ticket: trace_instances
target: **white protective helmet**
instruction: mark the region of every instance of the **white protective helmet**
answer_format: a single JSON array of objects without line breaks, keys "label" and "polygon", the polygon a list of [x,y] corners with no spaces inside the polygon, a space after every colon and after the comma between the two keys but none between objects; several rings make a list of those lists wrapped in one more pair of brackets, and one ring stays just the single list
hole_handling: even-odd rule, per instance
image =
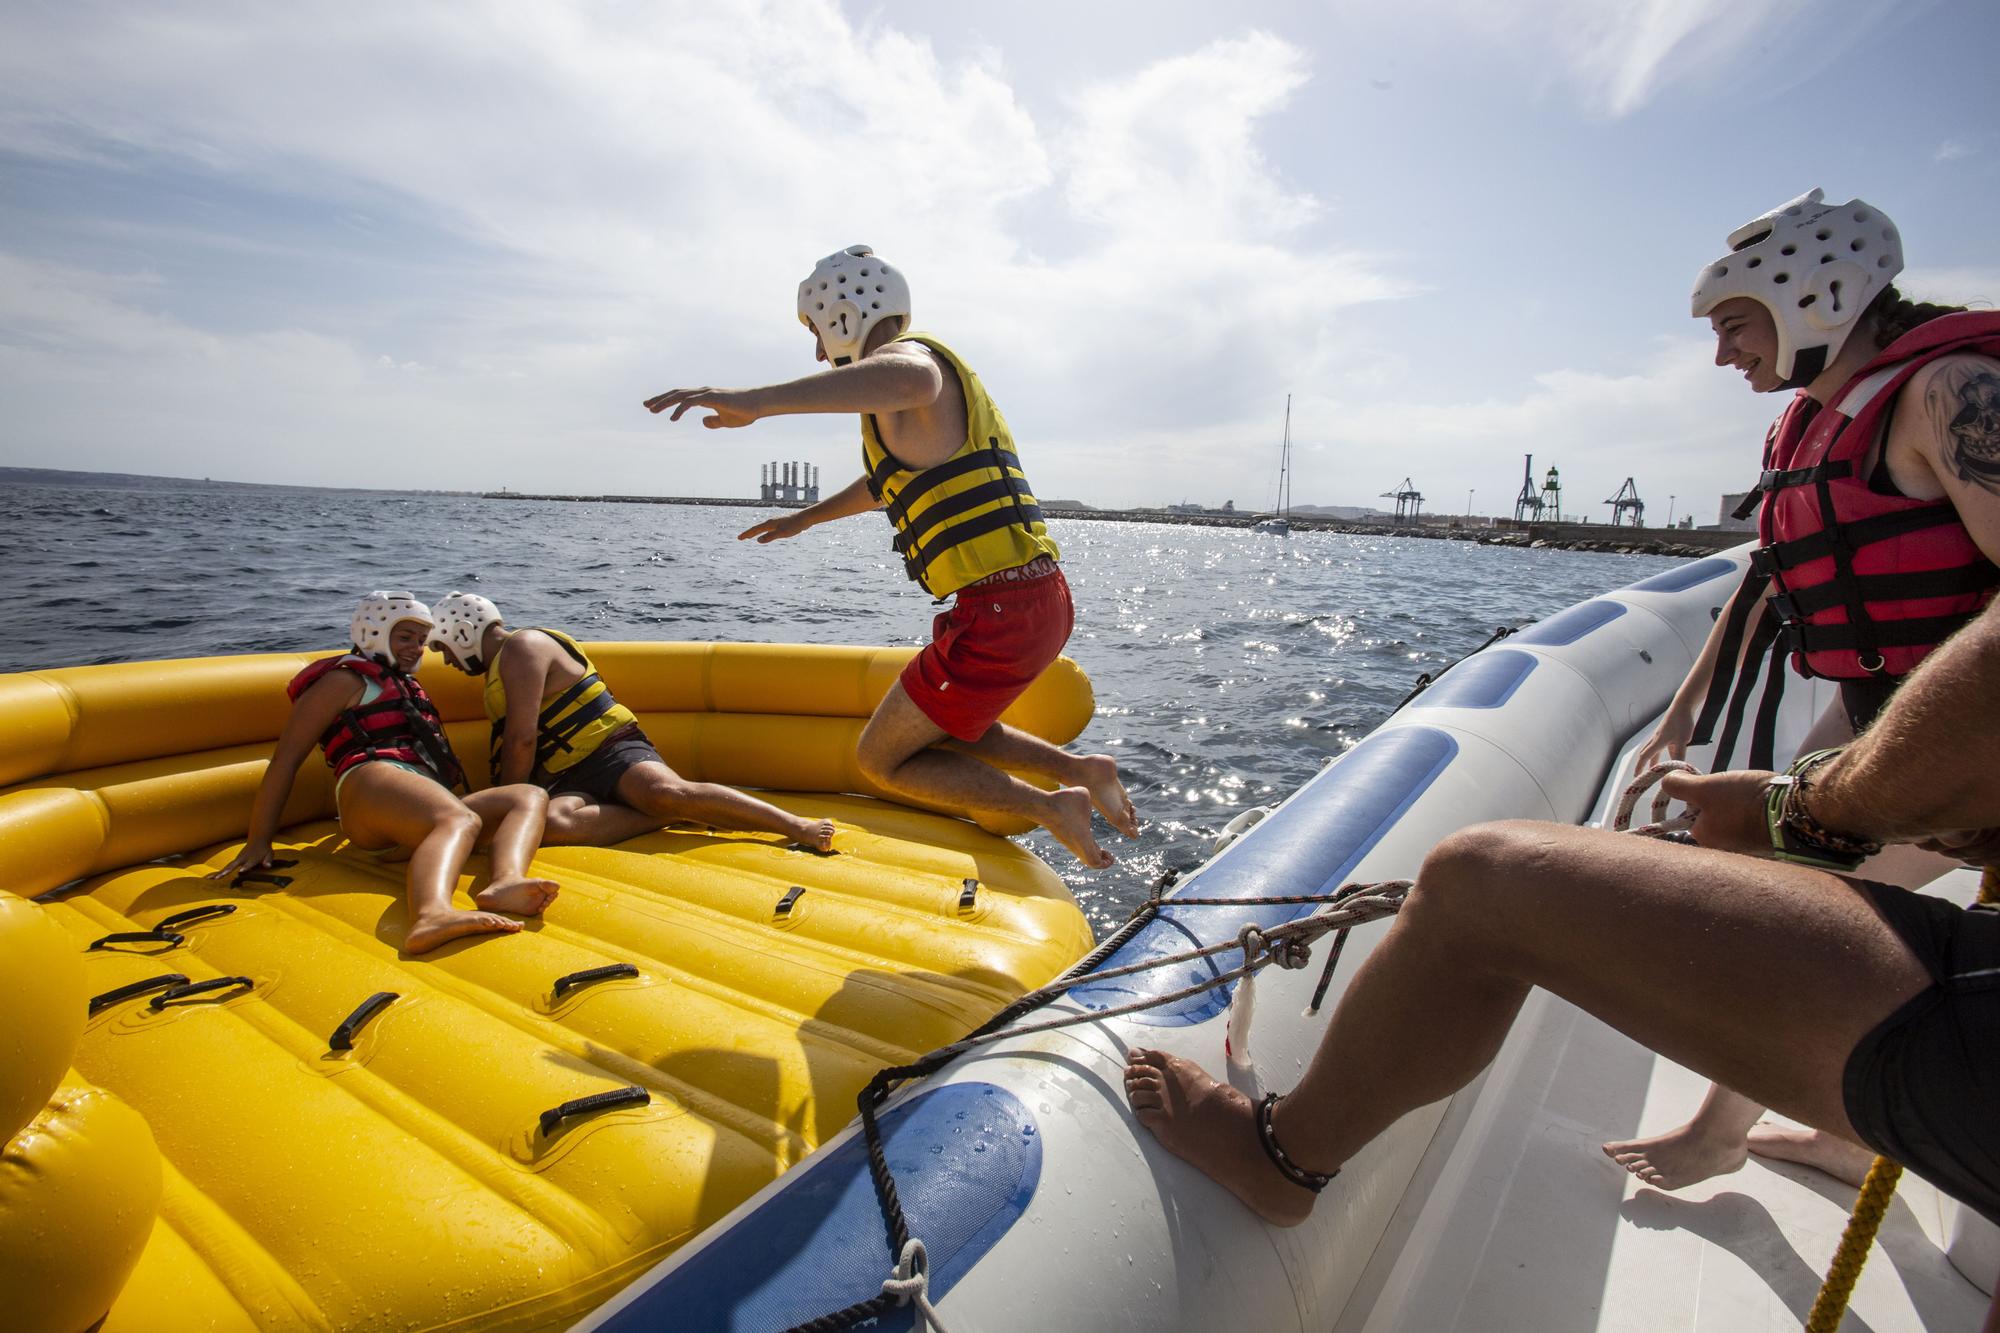
[{"label": "white protective helmet", "polygon": [[1692,296],[1692,314],[1700,319],[1722,302],[1735,297],[1752,297],[1771,310],[1777,329],[1778,357],[1774,369],[1790,389],[1810,383],[1840,351],[1867,305],[1904,267],[1898,230],[1888,216],[1857,198],[1836,206],[1824,203],[1823,191],[1817,188],[1736,229],[1728,238],[1731,252],[1700,271]]},{"label": "white protective helmet", "polygon": [[361,600],[350,622],[351,641],[356,651],[384,666],[395,668],[397,664],[390,650],[390,635],[396,625],[414,619],[429,628],[435,624],[430,608],[407,592],[375,591]]},{"label": "white protective helmet", "polygon": [[436,621],[428,643],[444,650],[448,658],[469,674],[483,674],[486,667],[480,657],[486,629],[502,622],[502,616],[492,601],[480,595],[454,591],[437,604]]},{"label": "white protective helmet", "polygon": [[849,364],[860,352],[869,333],[879,320],[912,313],[909,286],[901,273],[879,260],[868,245],[856,244],[820,260],[798,291],[798,314],[801,322],[818,333],[829,361],[836,366]]}]

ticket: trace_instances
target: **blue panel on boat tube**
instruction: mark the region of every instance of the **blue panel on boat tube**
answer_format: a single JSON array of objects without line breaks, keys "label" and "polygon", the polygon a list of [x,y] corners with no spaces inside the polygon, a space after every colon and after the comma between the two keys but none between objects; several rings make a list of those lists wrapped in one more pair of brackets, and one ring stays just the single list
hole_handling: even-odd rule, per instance
[{"label": "blue panel on boat tube", "polygon": [[[763,1333],[812,1320],[878,1294],[892,1267],[886,1226],[867,1167],[865,1141],[858,1135],[796,1169],[783,1191],[769,1198],[698,1252],[604,1319],[601,1328],[622,1333],[657,1330]],[[1026,1210],[1038,1184],[1043,1152],[1035,1118],[1013,1094],[990,1083],[946,1083],[880,1115],[887,1157],[912,1235],[926,1242],[930,1297],[938,1299],[964,1277]],[[903,1306],[866,1327],[897,1331],[913,1328],[913,1309]]]},{"label": "blue panel on boat tube", "polygon": [[1595,599],[1571,607],[1547,619],[1530,626],[1512,637],[1511,643],[1547,646],[1561,646],[1570,644],[1624,615],[1627,609],[1623,604],[1605,599]]},{"label": "blue panel on boat tube", "polygon": [[1411,708],[1495,708],[1507,702],[1538,664],[1539,659],[1530,654],[1498,648],[1478,654],[1453,666],[1413,701]]},{"label": "blue panel on boat tube", "polygon": [[[1431,727],[1404,727],[1370,735],[1328,772],[1251,830],[1222,860],[1189,881],[1183,892],[1206,898],[1272,896],[1329,892],[1344,883],[1355,867],[1447,767],[1459,751],[1454,737]],[[1101,965],[1105,970],[1233,938],[1247,921],[1266,927],[1302,918],[1313,906],[1175,907],[1170,896],[1159,916]],[[1241,951],[1229,950],[1199,961],[1101,982],[1085,981],[1069,992],[1068,1000],[1089,1009],[1105,1009],[1181,989],[1240,965]],[[1224,986],[1184,1001],[1144,1011],[1130,1021],[1165,1026],[1196,1024],[1224,1011],[1234,986]]]}]

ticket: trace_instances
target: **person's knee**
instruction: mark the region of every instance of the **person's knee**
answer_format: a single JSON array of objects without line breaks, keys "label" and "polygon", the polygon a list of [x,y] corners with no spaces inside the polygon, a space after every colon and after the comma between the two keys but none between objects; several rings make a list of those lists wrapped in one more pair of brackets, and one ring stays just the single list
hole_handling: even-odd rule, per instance
[{"label": "person's knee", "polygon": [[546,816],[550,803],[549,795],[546,789],[534,784],[516,784],[510,793],[513,799],[513,809],[518,812]]},{"label": "person's knee", "polygon": [[1516,888],[1544,872],[1551,848],[1549,827],[1528,821],[1503,821],[1459,829],[1435,845],[1424,860],[1403,915],[1440,925],[1464,923],[1502,911],[1517,898]]},{"label": "person's knee", "polygon": [[889,788],[895,786],[894,775],[907,756],[895,754],[883,746],[864,744],[857,750],[857,766],[864,777],[879,787]]},{"label": "person's knee", "polygon": [[669,771],[648,771],[639,780],[620,790],[618,799],[649,815],[664,819],[676,818],[696,797],[699,784],[691,783]]},{"label": "person's knee", "polygon": [[455,836],[462,836],[476,840],[484,830],[484,822],[477,812],[461,804],[441,814],[435,826],[436,831]]}]

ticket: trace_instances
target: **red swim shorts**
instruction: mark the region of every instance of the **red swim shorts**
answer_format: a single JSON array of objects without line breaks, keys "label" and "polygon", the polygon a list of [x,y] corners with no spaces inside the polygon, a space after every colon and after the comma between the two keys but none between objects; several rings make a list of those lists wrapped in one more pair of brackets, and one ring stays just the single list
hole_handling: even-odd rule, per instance
[{"label": "red swim shorts", "polygon": [[991,580],[960,589],[951,608],[934,617],[933,640],[905,668],[900,679],[907,694],[935,724],[956,739],[975,742],[1059,655],[1073,629],[1074,612],[1069,587],[1059,567],[1050,562],[1048,574],[1017,581]]}]

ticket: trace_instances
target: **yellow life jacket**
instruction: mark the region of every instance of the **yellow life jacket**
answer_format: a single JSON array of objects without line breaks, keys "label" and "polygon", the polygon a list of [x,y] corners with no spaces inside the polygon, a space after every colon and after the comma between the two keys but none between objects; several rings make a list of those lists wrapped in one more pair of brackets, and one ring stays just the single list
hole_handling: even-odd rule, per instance
[{"label": "yellow life jacket", "polygon": [[[612,733],[637,721],[633,712],[617,702],[582,649],[566,633],[542,628],[586,673],[540,709],[532,779],[545,785],[549,778],[581,762]],[[504,646],[484,673],[484,707],[492,722],[489,761],[493,776],[498,780],[508,705],[499,668]]]},{"label": "yellow life jacket", "polygon": [[869,488],[896,528],[894,543],[909,575],[935,597],[944,597],[975,581],[1044,557],[1060,560],[1060,549],[1048,535],[1042,512],[1022,470],[1008,426],[976,375],[948,348],[928,334],[904,334],[891,341],[915,340],[941,356],[958,376],[967,408],[967,438],[947,460],[920,472],[908,468],[885,449],[872,414],[862,417],[863,456]]}]

